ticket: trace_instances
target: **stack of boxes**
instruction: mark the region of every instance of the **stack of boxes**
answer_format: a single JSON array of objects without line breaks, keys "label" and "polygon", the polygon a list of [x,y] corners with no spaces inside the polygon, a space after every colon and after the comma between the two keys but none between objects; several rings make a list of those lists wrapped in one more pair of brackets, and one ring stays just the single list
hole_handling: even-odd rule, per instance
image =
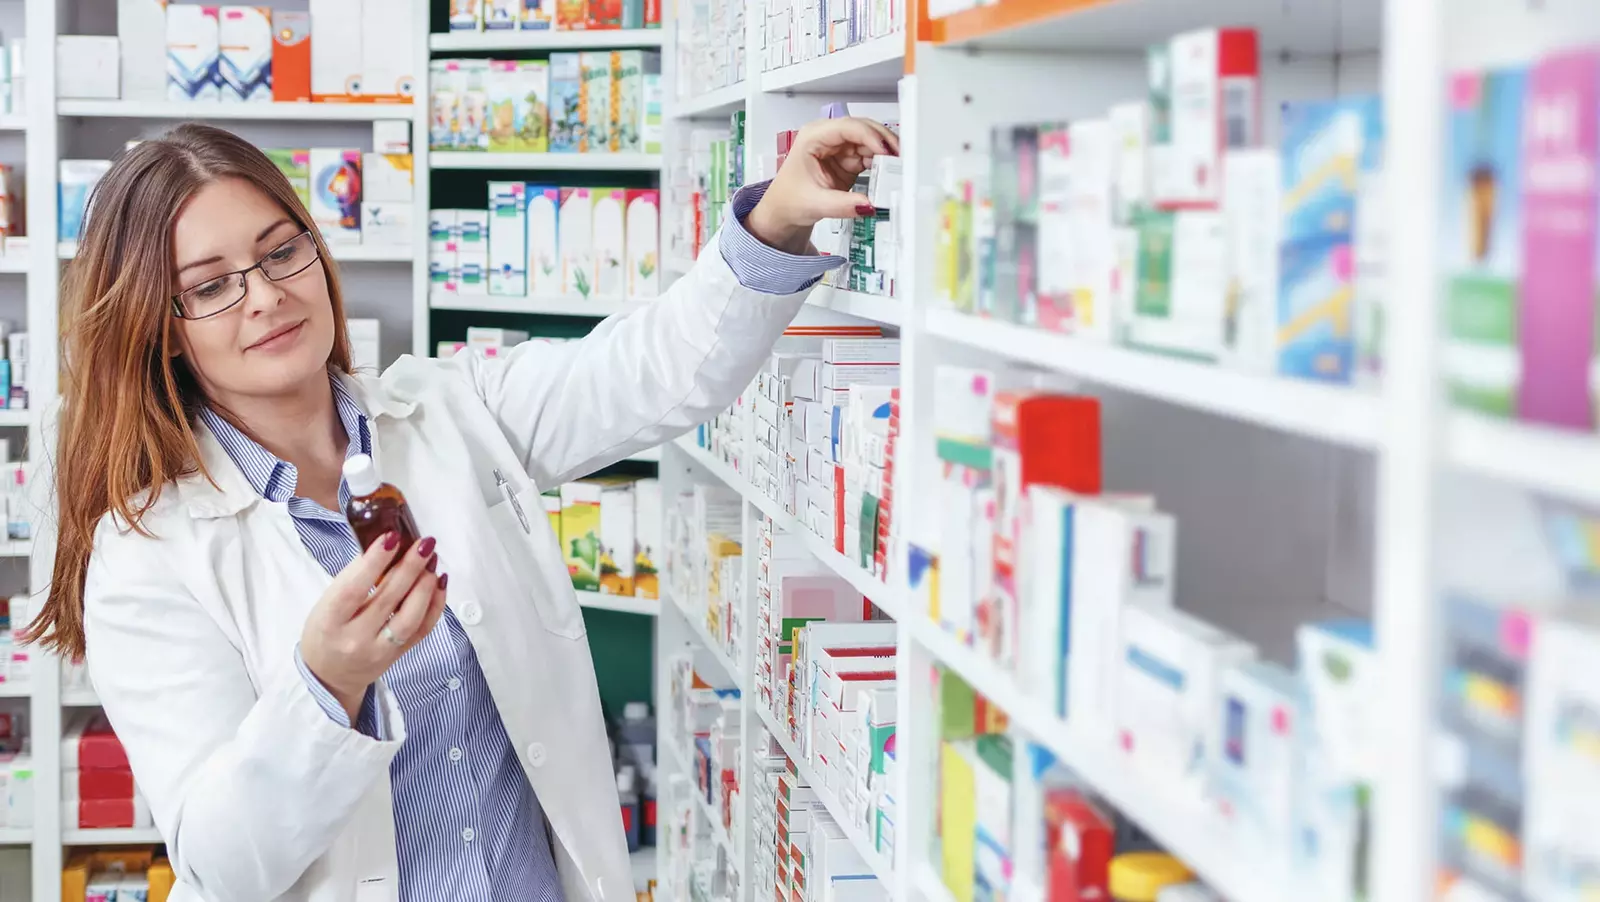
[{"label": "stack of boxes", "polygon": [[461,0],[451,5],[449,23],[450,31],[571,30],[655,29],[661,27],[661,6],[658,0]]},{"label": "stack of boxes", "polygon": [[766,0],[763,7],[764,16],[761,49],[763,70],[768,71],[822,57],[868,41],[902,31],[904,27],[905,6],[894,0],[845,0],[831,3],[814,0]]},{"label": "stack of boxes", "polygon": [[62,869],[61,898],[64,902],[166,902],[175,887],[175,876],[170,860],[146,848],[72,852]]},{"label": "stack of boxes", "polygon": [[888,887],[882,886],[840,825],[832,818],[815,788],[807,784],[795,764],[776,749],[758,764],[758,777],[763,779],[770,797],[759,803],[755,813],[756,867],[756,887],[771,885],[777,899],[822,899],[837,902],[885,902],[889,897]]},{"label": "stack of boxes", "polygon": [[664,245],[667,256],[684,267],[697,258],[707,243],[722,225],[727,205],[743,182],[744,168],[744,111],[731,114],[729,128],[696,127],[688,132],[686,143],[690,151],[687,156],[672,163],[667,175],[664,189],[679,216],[665,225]]},{"label": "stack of boxes", "polygon": [[23,640],[32,618],[29,595],[15,595],[0,608],[0,656],[0,685],[24,689],[32,685],[31,652]]},{"label": "stack of boxes", "polygon": [[62,821],[64,829],[147,828],[153,826],[148,806],[136,789],[126,753],[104,715],[98,711],[77,711],[67,724],[61,747],[62,786]]},{"label": "stack of boxes", "polygon": [[691,0],[677,9],[678,33],[676,68],[677,100],[686,102],[716,89],[742,83],[746,77],[745,4],[736,0]]},{"label": "stack of boxes", "polygon": [[660,153],[662,132],[659,52],[643,50],[600,50],[551,53],[548,60],[436,59],[430,62],[430,149],[438,151],[478,151],[502,153]]},{"label": "stack of boxes", "polygon": [[659,599],[658,569],[661,551],[661,500],[658,480],[616,476],[587,478],[563,485],[542,495],[551,527],[559,538],[574,588],[581,591]]},{"label": "stack of boxes", "polygon": [[726,486],[698,485],[676,497],[668,508],[665,524],[666,572],[676,580],[670,593],[689,620],[704,624],[711,638],[733,660],[739,660],[737,617],[740,613],[742,548],[737,538],[741,533],[742,498]]},{"label": "stack of boxes", "polygon": [[567,188],[511,182],[490,182],[490,210],[436,209],[429,213],[430,293],[441,296],[573,298],[600,301],[647,300],[659,293],[659,192],[651,189]]},{"label": "stack of boxes", "polygon": [[58,36],[58,98],[146,101],[271,103],[276,102],[411,103],[415,90],[413,0],[311,0],[308,10],[275,10],[257,6],[208,6],[159,0],[117,0],[117,37]]},{"label": "stack of boxes", "polygon": [[1257,35],[1250,29],[1211,29],[1183,34],[1148,49],[1149,91],[1142,101],[1114,106],[1104,118],[995,128],[987,161],[947,160],[935,272],[936,292],[959,310],[1026,325],[1259,372],[1338,383],[1375,383],[1379,372],[1383,259],[1381,106],[1375,97],[1285,105],[1281,146],[1264,148]]},{"label": "stack of boxes", "polygon": [[31,754],[26,701],[0,711],[0,830],[28,829],[34,826],[35,774]]}]

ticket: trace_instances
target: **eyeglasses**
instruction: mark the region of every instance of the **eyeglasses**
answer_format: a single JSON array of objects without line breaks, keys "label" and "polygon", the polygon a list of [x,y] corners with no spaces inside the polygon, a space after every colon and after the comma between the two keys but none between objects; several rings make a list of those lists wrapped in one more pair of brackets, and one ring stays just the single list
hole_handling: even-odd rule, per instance
[{"label": "eyeglasses", "polygon": [[303,272],[321,258],[316,243],[310,231],[305,231],[278,246],[251,267],[219,276],[187,289],[172,297],[175,317],[193,320],[207,318],[226,312],[245,298],[247,291],[247,278],[250,272],[259,269],[266,278],[275,282],[284,280]]}]

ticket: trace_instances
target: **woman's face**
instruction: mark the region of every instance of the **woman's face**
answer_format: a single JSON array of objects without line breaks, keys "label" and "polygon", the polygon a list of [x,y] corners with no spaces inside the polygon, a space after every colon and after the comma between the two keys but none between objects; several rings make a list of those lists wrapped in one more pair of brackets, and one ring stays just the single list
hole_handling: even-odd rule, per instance
[{"label": "woman's face", "polygon": [[[205,318],[175,320],[180,351],[208,396],[228,407],[231,398],[271,397],[297,393],[312,379],[323,379],[335,336],[333,313],[323,261],[317,260],[296,274],[272,282],[258,268],[248,273],[246,298],[228,310]],[[303,231],[299,225],[264,192],[242,179],[224,178],[205,186],[183,207],[172,231],[176,274],[172,295],[195,289],[228,301],[237,296],[237,276],[214,282],[272,255],[292,255],[295,249],[283,247]]]}]

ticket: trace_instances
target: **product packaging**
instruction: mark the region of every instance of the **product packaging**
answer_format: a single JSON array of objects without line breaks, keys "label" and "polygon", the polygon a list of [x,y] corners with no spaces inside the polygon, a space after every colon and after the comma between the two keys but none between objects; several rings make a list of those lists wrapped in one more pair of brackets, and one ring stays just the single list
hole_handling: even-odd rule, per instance
[{"label": "product packaging", "polygon": [[621,24],[623,0],[587,0],[586,7],[586,19],[588,30],[608,30],[620,28]]},{"label": "product packaging", "polygon": [[458,85],[456,61],[434,59],[429,62],[430,82],[429,105],[430,109],[428,139],[429,149],[435,151],[447,151],[455,149],[458,139],[461,98]]},{"label": "product packaging", "polygon": [[401,154],[409,156],[412,152],[410,136],[411,124],[408,120],[380,120],[373,121],[373,152],[381,154]]},{"label": "product packaging", "polygon": [[61,35],[56,38],[57,70],[56,97],[63,99],[119,99],[119,41],[114,37]]},{"label": "product packaging", "polygon": [[600,517],[601,557],[599,591],[605,594],[631,596],[635,594],[636,495],[633,480],[617,479],[603,484]]},{"label": "product packaging", "polygon": [[660,483],[655,479],[641,479],[635,483],[635,505],[636,509],[634,563],[634,593],[637,597],[659,599],[659,570],[664,561],[661,530],[663,510]]},{"label": "product packaging", "polygon": [[362,198],[366,201],[389,203],[410,203],[413,198],[413,158],[409,153],[401,154],[367,153],[362,155],[363,163],[363,175]]},{"label": "product packaging", "polygon": [[611,150],[612,67],[611,63],[612,51],[583,51],[579,53],[582,88],[580,100],[583,134],[578,150],[582,152],[607,152]]},{"label": "product packaging", "polygon": [[1252,29],[1232,28],[1195,31],[1173,37],[1165,49],[1151,55],[1150,105],[1160,122],[1155,124],[1150,158],[1152,195],[1156,204],[1166,209],[1213,208],[1221,201],[1223,151],[1261,144],[1260,84],[1257,33]]},{"label": "product packaging", "polygon": [[362,0],[310,0],[309,15],[313,37],[323,36],[311,42],[311,89],[314,102],[356,102],[362,97],[364,76],[363,56],[367,41],[357,37],[363,35],[364,17]]},{"label": "product packaging", "polygon": [[61,160],[59,164],[58,196],[59,214],[58,241],[73,242],[79,240],[87,210],[88,200],[99,180],[109,171],[111,163],[107,160]]},{"label": "product packaging", "polygon": [[1167,211],[1149,210],[1135,214],[1137,241],[1136,282],[1133,313],[1124,327],[1124,338],[1133,345],[1214,362],[1223,351],[1228,282],[1225,216],[1218,212],[1194,210]]},{"label": "product packaging", "polygon": [[616,152],[633,153],[641,152],[645,97],[644,78],[650,74],[660,75],[660,56],[658,52],[638,50],[619,50],[612,53],[615,102],[610,110],[611,122],[611,149]]},{"label": "product packaging", "polygon": [[483,151],[488,149],[489,143],[488,121],[488,94],[489,60],[477,59],[454,60],[450,73],[451,82],[456,86],[458,116],[456,124],[456,138],[453,149],[465,151]]},{"label": "product packaging", "polygon": [[361,370],[375,374],[380,370],[380,320],[371,318],[348,318],[346,324],[352,352],[352,363]]},{"label": "product packaging", "polygon": [[1529,668],[1526,755],[1523,772],[1528,783],[1524,821],[1527,899],[1575,902],[1600,888],[1591,864],[1600,859],[1600,835],[1592,801],[1600,790],[1600,764],[1593,753],[1600,738],[1600,694],[1587,676],[1600,652],[1600,632],[1593,617],[1586,612],[1570,617],[1550,617],[1542,621],[1534,638],[1537,651]]},{"label": "product packaging", "polygon": [[1264,661],[1247,661],[1224,670],[1219,687],[1217,746],[1208,752],[1212,781],[1211,796],[1242,847],[1266,850],[1265,861],[1290,862],[1298,823],[1295,788],[1299,778],[1299,757],[1303,741],[1304,691],[1299,679],[1283,667]]},{"label": "product packaging", "polygon": [[219,70],[221,99],[226,102],[271,102],[273,98],[273,35],[270,8],[255,6],[225,6],[220,8],[219,27]]},{"label": "product packaging", "polygon": [[312,148],[309,153],[311,200],[310,210],[313,221],[321,230],[325,242],[331,245],[359,243],[362,193],[361,152],[354,150]]},{"label": "product packaging", "polygon": [[550,53],[550,152],[578,152],[587,145],[587,135],[584,120],[582,67],[579,53]]},{"label": "product packaging", "polygon": [[626,297],[631,300],[654,298],[659,292],[659,192],[653,189],[626,191],[626,228],[627,278]]},{"label": "product packaging", "polygon": [[642,123],[640,127],[640,148],[643,153],[655,155],[662,153],[662,120],[663,92],[660,74],[646,72],[642,79]]},{"label": "product packaging", "polygon": [[588,0],[552,0],[555,5],[556,16],[555,29],[560,30],[585,30],[588,26]]},{"label": "product packaging", "polygon": [[379,202],[363,201],[361,205],[362,213],[361,240],[364,245],[398,247],[409,246],[412,242],[413,202]]},{"label": "product packaging", "polygon": [[527,201],[524,182],[488,182],[489,216],[488,251],[489,279],[488,294],[498,296],[522,297],[528,293],[527,263],[528,243],[527,224]]},{"label": "product packaging", "polygon": [[563,484],[560,489],[561,501],[561,541],[563,554],[574,588],[579,591],[599,592],[601,583],[603,481],[588,479]]},{"label": "product packaging", "polygon": [[553,13],[556,0],[522,0],[522,15],[519,27],[524,30],[549,30],[553,24]]},{"label": "product packaging", "polygon": [[168,99],[166,48],[166,0],[117,0],[117,38],[120,44],[120,99],[132,101],[156,101]]},{"label": "product packaging", "polygon": [[593,222],[594,204],[589,188],[560,188],[561,204],[558,216],[559,246],[562,264],[561,294],[567,297],[588,298],[593,295],[595,263]]},{"label": "product packaging", "polygon": [[361,72],[360,91],[362,100],[383,103],[411,103],[416,93],[417,71],[415,67],[415,30],[411,4],[422,0],[361,0]]},{"label": "product packaging", "polygon": [[592,226],[595,276],[593,297],[599,300],[623,300],[627,283],[625,235],[626,192],[622,189],[598,188],[591,191],[594,205]]},{"label": "product packaging", "polygon": [[522,0],[481,0],[484,31],[497,31],[514,30],[519,27],[522,11]]},{"label": "product packaging", "polygon": [[167,63],[167,99],[180,102],[195,101],[218,101],[220,96],[218,81],[219,31],[218,8],[171,3],[167,6],[166,31]]},{"label": "product packaging", "polygon": [[482,247],[472,250],[464,250],[458,254],[456,277],[456,293],[463,296],[486,296],[488,292],[488,255]]},{"label": "product packaging", "polygon": [[1277,302],[1281,209],[1281,161],[1276,150],[1258,148],[1228,151],[1223,159],[1224,187],[1223,212],[1225,219],[1228,277],[1223,339],[1226,360],[1234,367],[1252,373],[1264,374],[1274,372],[1277,342]]},{"label": "product packaging", "polygon": [[286,177],[305,208],[309,212],[311,203],[310,192],[310,151],[305,149],[282,149],[270,148],[262,150]]},{"label": "product packaging", "polygon": [[448,21],[450,31],[478,31],[483,29],[483,4],[486,0],[451,0]]},{"label": "product packaging", "polygon": [[271,99],[275,102],[308,102],[312,100],[311,82],[312,62],[311,37],[311,20],[308,11],[274,10],[271,14],[271,25],[273,42],[271,63],[272,77]]},{"label": "product packaging", "polygon": [[1115,258],[1111,228],[1113,213],[1113,152],[1114,132],[1109,119],[1085,119],[1073,122],[1068,129],[1071,173],[1065,178],[1070,187],[1066,211],[1068,244],[1045,243],[1042,224],[1040,234],[1041,249],[1038,264],[1042,276],[1047,258],[1058,254],[1061,247],[1071,245],[1075,251],[1063,255],[1072,259],[1070,329],[1085,338],[1110,342],[1114,333],[1114,306],[1111,289]]},{"label": "product packaging", "polygon": [[549,111],[549,66],[543,61],[491,61],[489,77],[489,150],[493,152],[544,152],[548,150],[546,124]]},{"label": "product packaging", "polygon": [[528,296],[557,297],[563,294],[562,270],[563,262],[559,249],[558,236],[558,215],[562,201],[560,187],[531,185],[526,186],[527,222],[527,252]]}]

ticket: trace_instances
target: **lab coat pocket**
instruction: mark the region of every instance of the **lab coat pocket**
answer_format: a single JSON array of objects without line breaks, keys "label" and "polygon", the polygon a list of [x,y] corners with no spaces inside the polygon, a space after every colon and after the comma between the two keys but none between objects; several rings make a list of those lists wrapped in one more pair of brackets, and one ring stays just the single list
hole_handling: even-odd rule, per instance
[{"label": "lab coat pocket", "polygon": [[362,879],[357,882],[354,902],[392,902],[397,898],[396,887],[393,882],[383,877],[372,877]]},{"label": "lab coat pocket", "polygon": [[[568,581],[540,579],[547,567],[541,566],[551,557],[546,536],[550,527],[539,493],[531,486],[510,494],[488,510],[494,530],[509,558],[510,569],[516,574],[519,589],[531,596],[541,624],[546,631],[562,637],[576,639],[585,636],[585,627],[581,609]],[[559,567],[566,550],[559,549],[552,563]]]}]

